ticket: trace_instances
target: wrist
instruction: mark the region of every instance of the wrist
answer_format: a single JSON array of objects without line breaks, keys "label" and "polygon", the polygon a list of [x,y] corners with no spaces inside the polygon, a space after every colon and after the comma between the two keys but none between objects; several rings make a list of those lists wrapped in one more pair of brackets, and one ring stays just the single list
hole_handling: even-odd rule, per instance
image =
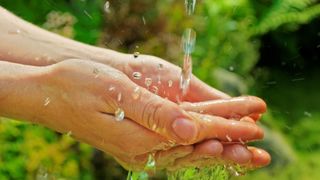
[{"label": "wrist", "polygon": [[42,101],[42,94],[39,81],[43,78],[46,67],[40,67],[28,66],[19,64],[4,62],[0,62],[0,116],[8,117],[10,118],[21,119],[29,121],[34,121],[35,114],[39,113],[40,102]]}]

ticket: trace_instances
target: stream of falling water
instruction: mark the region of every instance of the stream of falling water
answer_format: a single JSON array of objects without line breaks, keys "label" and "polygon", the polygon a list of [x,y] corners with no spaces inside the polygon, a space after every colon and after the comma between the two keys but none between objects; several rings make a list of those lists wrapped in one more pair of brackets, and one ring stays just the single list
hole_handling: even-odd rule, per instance
[{"label": "stream of falling water", "polygon": [[[172,172],[167,172],[168,178],[170,180],[192,180],[196,179],[207,180],[226,180],[233,176],[238,176],[244,174],[245,170],[241,166],[237,165],[229,165],[218,164],[199,168],[197,167],[191,167],[182,169]],[[183,97],[189,89],[190,82],[192,74],[192,57],[191,55],[194,50],[196,39],[196,32],[190,27],[185,29],[181,39],[181,44],[184,55],[182,69],[180,77],[180,87]],[[149,154],[147,162],[145,166],[144,171],[138,172],[129,171],[127,178],[127,180],[147,180],[149,177],[148,173],[155,173],[156,169],[156,164],[153,153]],[[191,17],[194,13],[196,4],[196,0],[184,0],[186,11],[187,16]],[[145,83],[149,90],[152,80],[146,77]],[[136,79],[140,79],[142,74],[135,72],[132,76]],[[170,88],[172,85],[172,81],[168,83]],[[139,55],[135,53],[135,58]],[[212,161],[215,162],[214,158]]]},{"label": "stream of falling water", "polygon": [[[186,28],[182,36],[182,41],[181,39],[183,53],[184,53],[182,70],[180,78],[180,87],[183,96],[186,94],[189,88],[191,76],[192,76],[192,58],[191,53],[193,52],[196,40],[196,32],[191,28]],[[189,16],[193,15],[195,9],[196,1],[197,0],[185,0],[185,6],[187,15]]]}]

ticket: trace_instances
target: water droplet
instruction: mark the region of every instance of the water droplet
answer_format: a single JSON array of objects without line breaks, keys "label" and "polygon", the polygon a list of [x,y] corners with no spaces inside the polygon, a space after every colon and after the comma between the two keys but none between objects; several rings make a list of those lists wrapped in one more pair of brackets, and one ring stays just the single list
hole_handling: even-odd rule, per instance
[{"label": "water droplet", "polygon": [[236,165],[231,165],[227,166],[227,169],[230,174],[230,175],[235,176],[240,176],[245,175],[246,171],[247,170],[243,167],[242,167],[238,164]]},{"label": "water droplet", "polygon": [[163,64],[159,63],[158,65],[158,69],[161,70],[163,69]]},{"label": "water droplet", "polygon": [[153,130],[151,131],[155,131],[157,127],[157,125],[155,124],[153,124],[151,129]]},{"label": "water droplet", "polygon": [[230,71],[234,71],[234,67],[232,66],[230,66],[229,69]]},{"label": "water droplet", "polygon": [[196,39],[196,33],[193,29],[189,28],[187,28],[184,32],[182,38],[182,46],[183,50],[185,53],[186,54],[191,54],[193,52]]},{"label": "water droplet", "polygon": [[141,79],[142,74],[139,72],[133,72],[132,76],[133,76],[134,79]]},{"label": "water droplet", "polygon": [[110,86],[108,90],[110,91],[114,91],[115,89],[115,87],[114,86]]},{"label": "water droplet", "polygon": [[140,96],[140,87],[139,86],[135,87],[135,89],[133,91],[132,96],[134,100],[135,98],[135,100],[139,98]]},{"label": "water droplet", "polygon": [[230,142],[232,142],[232,140],[230,136],[228,135],[226,135],[226,139]]},{"label": "water droplet", "polygon": [[187,15],[192,15],[194,13],[196,2],[196,0],[185,0],[185,4]]},{"label": "water droplet", "polygon": [[146,21],[144,16],[142,16],[142,20],[144,25],[146,25]]},{"label": "water droplet", "polygon": [[66,135],[69,136],[71,136],[72,135],[72,131],[68,131]]},{"label": "water droplet", "polygon": [[238,171],[237,172],[235,168],[232,167],[234,166],[228,166],[228,169],[230,173],[234,176],[240,176],[240,173]]},{"label": "water droplet", "polygon": [[115,112],[115,117],[116,121],[122,121],[124,119],[125,115],[124,111],[122,110],[124,109],[118,108],[117,109]]},{"label": "water droplet", "polygon": [[95,74],[95,78],[97,78],[99,75],[99,69],[98,68],[94,68],[93,70],[93,74]]},{"label": "water droplet", "polygon": [[244,145],[246,143],[240,138],[239,137],[239,142]]},{"label": "water droplet", "polygon": [[137,51],[135,51],[134,54],[134,58],[136,58],[141,54]]},{"label": "water droplet", "polygon": [[199,118],[201,118],[201,120],[209,122],[213,121],[212,120],[209,116],[205,115],[203,115]]},{"label": "water droplet", "polygon": [[304,111],[304,115],[308,117],[312,117],[312,114],[310,112]]},{"label": "water droplet", "polygon": [[144,170],[148,172],[148,171],[151,172],[149,171],[153,172],[155,171],[156,165],[155,156],[154,158],[155,154],[153,153],[152,153],[148,155],[148,159],[146,164]]},{"label": "water droplet", "polygon": [[51,101],[49,97],[47,97],[44,102],[44,106],[48,106],[48,105]]},{"label": "water droplet", "polygon": [[161,82],[161,76],[159,74],[157,78],[158,78],[157,84],[158,83],[160,86]]},{"label": "water droplet", "polygon": [[120,93],[118,93],[117,97],[117,101],[120,102],[122,98],[122,94]]},{"label": "water droplet", "polygon": [[173,81],[172,80],[168,80],[168,87],[172,87],[173,83]]},{"label": "water droplet", "polygon": [[106,13],[110,13],[110,2],[108,1],[106,1],[104,5],[104,12]]},{"label": "water droplet", "polygon": [[20,34],[21,32],[21,30],[19,29],[15,29],[17,30],[11,30],[7,33],[12,34]]},{"label": "water droplet", "polygon": [[159,91],[158,87],[154,86],[152,86],[151,90],[154,94],[158,94],[158,89]]},{"label": "water droplet", "polygon": [[93,19],[91,15],[85,10],[83,11],[86,16],[91,19]]},{"label": "water droplet", "polygon": [[149,89],[149,87],[152,83],[152,79],[150,78],[145,78],[145,84]]}]

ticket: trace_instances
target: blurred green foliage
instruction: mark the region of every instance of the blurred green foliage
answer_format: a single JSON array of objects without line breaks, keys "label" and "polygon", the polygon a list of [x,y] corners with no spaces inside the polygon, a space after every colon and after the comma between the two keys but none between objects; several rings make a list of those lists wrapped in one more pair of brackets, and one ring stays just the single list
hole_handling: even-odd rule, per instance
[{"label": "blurred green foliage", "polygon": [[[90,44],[130,53],[137,50],[143,53],[156,55],[177,64],[181,63],[180,37],[185,27],[193,27],[197,32],[196,48],[193,55],[194,63],[194,74],[209,84],[233,95],[252,94],[263,97],[269,105],[269,110],[262,122],[266,130],[266,141],[255,144],[266,149],[272,154],[273,162],[269,167],[255,171],[239,179],[320,179],[320,125],[320,95],[318,91],[320,87],[319,39],[320,35],[320,3],[316,0],[199,0],[194,17],[186,17],[184,9],[184,1],[160,0],[124,0],[120,1],[110,0],[110,12],[104,13],[103,8],[104,0],[0,0],[0,5],[4,7],[30,22],[59,34]],[[126,173],[108,157],[86,145],[76,142],[66,135],[57,134],[45,128],[2,118],[0,122],[0,179],[44,179],[52,177],[60,179],[124,179]]]}]

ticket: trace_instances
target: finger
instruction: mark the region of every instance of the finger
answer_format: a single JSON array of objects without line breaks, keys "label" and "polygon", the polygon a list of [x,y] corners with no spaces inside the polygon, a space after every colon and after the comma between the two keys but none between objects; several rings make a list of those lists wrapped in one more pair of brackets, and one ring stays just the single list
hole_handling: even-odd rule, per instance
[{"label": "finger", "polygon": [[169,167],[170,170],[174,170],[178,169],[182,167],[202,167],[219,164],[234,164],[247,165],[250,163],[252,156],[251,152],[244,146],[237,144],[233,144],[231,145],[223,145],[223,152],[222,152],[217,156],[218,155],[209,156],[197,155],[196,157],[195,153],[190,154],[187,156],[176,160],[175,164],[174,165]]},{"label": "finger", "polygon": [[191,167],[203,167],[218,164],[238,164],[246,168],[253,169],[265,166],[269,164],[271,159],[269,154],[264,150],[253,147],[248,147],[248,148],[243,145],[237,144],[227,145],[223,145],[223,152],[218,156],[215,155],[211,156],[202,156],[201,154],[195,155],[195,151],[192,153],[182,158],[176,160],[176,162],[171,166],[167,168],[171,171],[176,170],[180,168]]},{"label": "finger", "polygon": [[111,81],[110,86],[112,86],[112,91],[104,94],[104,98],[106,102],[106,107],[101,111],[112,114],[120,110],[124,116],[149,129],[156,132],[169,139],[181,144],[189,144],[196,141],[197,131],[197,127],[188,114],[175,103],[160,97],[150,92],[146,89],[138,86],[134,83],[125,75],[122,75]]},{"label": "finger", "polygon": [[[149,152],[167,148],[169,143],[166,138],[163,137],[158,134],[153,132],[129,119],[125,119],[120,122],[115,121],[114,116],[100,113],[96,117],[92,118],[88,118],[91,122],[84,125],[74,125],[77,126],[83,126],[84,129],[81,129],[76,132],[81,131],[82,135],[78,138],[84,141],[105,152],[121,156],[126,156],[134,154],[144,154]],[[74,136],[78,137],[77,134],[73,133]],[[107,130],[107,136],[105,135]]]},{"label": "finger", "polygon": [[192,76],[189,89],[186,96],[185,101],[194,102],[198,102],[211,100],[222,99],[226,99],[230,98],[230,96],[212,87],[211,87],[196,77],[194,76]]},{"label": "finger", "polygon": [[251,96],[247,96],[243,97],[238,97],[226,99],[222,99],[202,102],[194,103],[185,102],[179,105],[185,110],[202,113],[203,114],[208,114],[212,115],[219,116],[229,119],[229,118],[238,119],[239,119],[244,116],[250,116],[254,118],[254,119],[258,119],[259,118],[259,114],[264,113],[266,110],[266,105],[264,101],[257,97]]},{"label": "finger", "polygon": [[200,114],[192,112],[189,112],[198,125],[198,135],[197,140],[199,141],[205,139],[210,139],[215,138],[225,142],[240,142],[239,138],[240,139],[245,142],[255,140],[262,139],[264,134],[262,129],[254,123],[244,121],[230,120],[220,117]]},{"label": "finger", "polygon": [[220,156],[223,150],[223,145],[217,140],[210,139],[212,140],[207,140],[196,145],[195,149],[193,153],[194,156],[208,156],[212,157],[213,156],[215,157]]},{"label": "finger", "polygon": [[220,157],[222,152],[223,152],[223,146],[219,141],[215,140],[208,140],[197,144],[196,144],[192,153],[186,156],[181,158],[177,158],[174,163],[167,167],[170,170],[172,170],[185,167],[192,167],[190,166],[196,167],[194,166],[199,167],[208,162],[203,159],[210,159],[211,163],[215,162],[216,164],[216,159]]},{"label": "finger", "polygon": [[237,144],[232,144],[230,145],[224,145],[224,150],[222,154],[222,158],[224,161],[236,163],[241,165],[246,164],[247,164],[251,161],[252,157],[252,153],[243,145]]},{"label": "finger", "polygon": [[256,123],[255,122],[251,117],[247,116],[243,117],[239,120],[242,122],[254,123],[252,124]]},{"label": "finger", "polygon": [[254,147],[248,147],[248,148],[251,152],[252,154],[251,167],[256,168],[263,167],[269,165],[271,161],[271,157],[269,153],[262,149],[261,149]]}]

